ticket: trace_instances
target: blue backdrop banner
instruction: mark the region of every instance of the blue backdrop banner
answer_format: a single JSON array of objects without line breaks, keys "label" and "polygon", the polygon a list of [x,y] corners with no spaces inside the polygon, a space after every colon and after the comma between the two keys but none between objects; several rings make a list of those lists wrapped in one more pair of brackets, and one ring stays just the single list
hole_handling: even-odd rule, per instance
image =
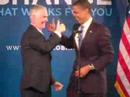
[{"label": "blue backdrop banner", "polygon": [[[71,7],[72,3],[76,0],[0,0],[0,97],[20,97],[20,85],[22,73],[22,67],[21,52],[20,54],[21,47],[20,42],[24,31],[25,31],[29,24],[29,20],[28,16],[30,7],[35,4],[40,4],[46,6],[47,6],[48,11],[49,15],[49,21],[51,21],[53,17],[54,18],[59,19],[63,22],[64,22],[67,27],[67,29],[65,33],[68,37],[71,35],[72,26],[75,22],[71,12]],[[116,72],[117,56],[122,26],[124,21],[127,3],[127,0],[89,0],[89,1],[92,5],[92,14],[94,18],[95,19],[99,22],[104,24],[105,25],[111,30],[112,38],[112,42],[114,47],[115,53],[115,59],[113,63],[108,68],[108,97],[119,97],[114,88],[114,84]],[[75,51],[71,49],[68,49],[61,45],[57,45],[52,52],[52,66],[53,74],[57,80],[63,83],[64,87],[62,91],[60,92],[55,92],[52,88],[52,96],[55,97],[66,97],[66,90],[70,74],[72,70],[73,62],[75,58]],[[49,34],[49,33],[46,28],[45,30],[45,34],[47,38]]]}]

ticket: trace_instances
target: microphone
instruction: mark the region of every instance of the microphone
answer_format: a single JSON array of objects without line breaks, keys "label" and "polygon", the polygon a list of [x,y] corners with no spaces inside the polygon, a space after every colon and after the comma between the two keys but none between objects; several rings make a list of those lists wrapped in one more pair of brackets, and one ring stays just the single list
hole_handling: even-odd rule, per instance
[{"label": "microphone", "polygon": [[[82,31],[83,30],[79,29],[80,25],[79,23],[77,26],[76,24],[73,28],[73,30],[75,37],[75,42],[77,47],[77,51],[78,51],[77,55],[80,61],[80,49],[81,43],[80,45],[81,41],[81,35]],[[78,88],[77,92],[79,95],[81,91],[80,78],[77,78],[77,90]],[[80,69],[81,65],[80,67],[81,64],[80,63],[76,63],[79,64],[77,66],[77,70],[79,70],[78,74],[79,72],[79,77],[80,75]]]},{"label": "microphone", "polygon": [[73,31],[74,32],[76,45],[78,49],[79,50],[80,50],[81,40],[81,35],[82,31],[79,31],[78,29]]},{"label": "microphone", "polygon": [[74,30],[74,32],[75,34],[79,34],[83,32],[81,30],[80,32],[77,28],[77,30]]},{"label": "microphone", "polygon": [[79,30],[79,28],[80,24],[77,24],[73,26],[73,31],[75,34],[79,34],[83,32]]}]

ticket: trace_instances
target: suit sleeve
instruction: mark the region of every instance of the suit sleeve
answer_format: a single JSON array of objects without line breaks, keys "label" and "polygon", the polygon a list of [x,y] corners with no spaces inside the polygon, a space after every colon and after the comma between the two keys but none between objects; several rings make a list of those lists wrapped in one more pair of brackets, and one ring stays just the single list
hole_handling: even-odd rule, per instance
[{"label": "suit sleeve", "polygon": [[111,36],[110,31],[106,28],[102,27],[104,28],[100,28],[103,30],[100,30],[100,33],[98,37],[99,37],[98,40],[98,46],[100,53],[99,57],[95,60],[94,59],[93,64],[96,70],[101,70],[105,68],[106,66],[107,65],[112,63],[114,58],[114,52],[111,40]]},{"label": "suit sleeve", "polygon": [[79,26],[80,25],[76,24],[73,26],[73,29],[72,34],[69,38],[63,35],[61,39],[63,39],[60,41],[62,42],[60,43],[68,48],[74,48],[74,43],[75,39],[74,41],[75,30],[76,32]]},{"label": "suit sleeve", "polygon": [[55,85],[54,84],[56,81],[52,75],[51,80],[51,85]]},{"label": "suit sleeve", "polygon": [[62,36],[60,44],[61,44],[68,48],[74,48],[74,47],[73,43],[74,45],[73,40],[73,36],[71,34],[70,38],[66,37],[67,36]]},{"label": "suit sleeve", "polygon": [[50,39],[46,40],[42,37],[36,36],[31,36],[29,40],[29,43],[30,47],[34,49],[42,52],[43,53],[47,53],[51,51],[60,41],[61,40],[56,34],[52,34],[49,38]]}]

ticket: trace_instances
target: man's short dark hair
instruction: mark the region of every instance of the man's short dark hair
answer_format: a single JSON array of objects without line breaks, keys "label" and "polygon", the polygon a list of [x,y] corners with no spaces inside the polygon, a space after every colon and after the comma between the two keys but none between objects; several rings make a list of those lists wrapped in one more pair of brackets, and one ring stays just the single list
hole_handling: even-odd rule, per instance
[{"label": "man's short dark hair", "polygon": [[91,4],[87,1],[89,0],[78,0],[71,5],[74,6],[78,5],[82,7],[82,8],[86,8],[90,10],[91,8]]}]

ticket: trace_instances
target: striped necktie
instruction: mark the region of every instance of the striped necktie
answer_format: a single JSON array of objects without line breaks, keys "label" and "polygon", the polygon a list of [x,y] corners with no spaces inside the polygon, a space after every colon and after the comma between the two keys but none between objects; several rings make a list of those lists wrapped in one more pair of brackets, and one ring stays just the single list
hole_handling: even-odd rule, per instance
[{"label": "striped necktie", "polygon": [[80,48],[82,43],[83,37],[83,31],[84,27],[82,26],[80,26],[80,30],[79,37],[79,46]]}]

